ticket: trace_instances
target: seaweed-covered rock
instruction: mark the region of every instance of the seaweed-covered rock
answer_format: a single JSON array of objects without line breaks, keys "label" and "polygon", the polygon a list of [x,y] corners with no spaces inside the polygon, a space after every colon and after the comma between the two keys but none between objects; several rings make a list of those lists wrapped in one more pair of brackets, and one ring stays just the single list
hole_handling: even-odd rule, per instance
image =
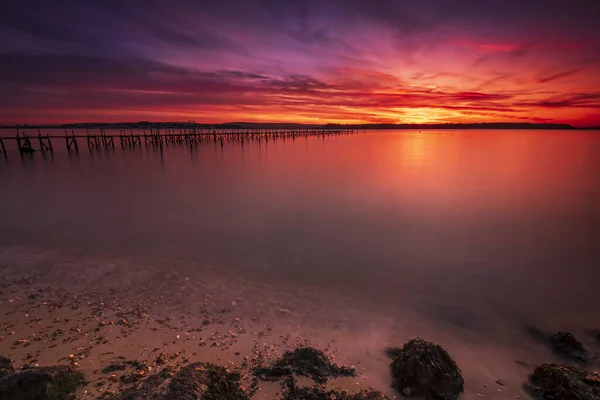
[{"label": "seaweed-covered rock", "polygon": [[241,387],[239,374],[229,372],[223,367],[206,363],[195,363],[187,366],[173,374],[171,370],[166,369],[152,376],[114,397],[119,400],[246,400],[250,397]]},{"label": "seaweed-covered rock", "polygon": [[11,360],[3,356],[0,356],[0,378],[5,377],[3,376],[8,375],[14,373],[14,368],[13,368]]},{"label": "seaweed-covered rock", "polygon": [[551,344],[553,351],[558,354],[580,362],[586,362],[589,357],[589,352],[580,340],[570,333],[568,332],[558,332],[550,337]]},{"label": "seaweed-covered rock", "polygon": [[354,376],[355,372],[354,368],[339,366],[327,357],[322,351],[309,347],[296,348],[293,352],[287,352],[269,368],[258,368],[253,372],[263,380],[274,380],[294,374],[308,377],[318,383],[322,384],[326,383],[328,378],[332,377],[349,376]]},{"label": "seaweed-covered rock", "polygon": [[593,372],[581,369],[573,366],[569,366],[553,364],[545,364],[536,368],[530,378],[531,383],[534,385],[533,389],[543,400],[596,400],[600,399],[600,375]]},{"label": "seaweed-covered rock", "polygon": [[464,381],[460,370],[450,355],[439,345],[418,338],[411,340],[404,345],[391,364],[391,369],[393,380],[393,386],[406,396],[424,397],[429,400],[455,400],[464,390]]},{"label": "seaweed-covered rock", "polygon": [[83,373],[70,366],[51,366],[49,367],[43,367],[26,369],[15,373],[4,376],[0,380],[0,400],[66,400],[72,398],[72,394],[83,381]]}]

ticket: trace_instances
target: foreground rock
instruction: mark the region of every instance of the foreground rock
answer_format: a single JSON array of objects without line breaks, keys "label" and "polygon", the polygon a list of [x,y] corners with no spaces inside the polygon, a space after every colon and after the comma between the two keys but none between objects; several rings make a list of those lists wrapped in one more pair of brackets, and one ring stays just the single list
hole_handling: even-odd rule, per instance
[{"label": "foreground rock", "polygon": [[558,332],[550,337],[551,345],[554,352],[565,357],[582,362],[587,362],[589,358],[589,352],[580,340],[570,333],[568,332]]},{"label": "foreground rock", "polygon": [[119,394],[112,398],[120,400],[246,400],[250,397],[241,386],[239,374],[229,372],[223,367],[206,363],[194,363],[183,368],[176,373],[167,368]]},{"label": "foreground rock", "polygon": [[455,400],[464,390],[464,380],[460,370],[450,355],[439,345],[417,338],[409,341],[398,351],[391,365],[391,369],[393,380],[393,384],[405,397],[423,397],[429,400]]},{"label": "foreground rock", "polygon": [[10,364],[6,365],[6,358],[0,357],[1,372],[0,379],[0,400],[65,400],[73,398],[73,393],[83,382],[83,374],[70,366],[56,366],[31,368],[15,372]]},{"label": "foreground rock", "polygon": [[301,375],[309,378],[320,384],[326,383],[328,378],[344,376],[355,376],[355,368],[339,366],[327,357],[322,351],[310,347],[296,348],[293,352],[287,352],[269,368],[258,368],[253,372],[261,379],[270,381],[294,375]]},{"label": "foreground rock", "polygon": [[574,367],[554,364],[545,364],[535,369],[529,380],[534,385],[532,389],[544,400],[596,400],[600,399],[600,375],[593,372]]}]

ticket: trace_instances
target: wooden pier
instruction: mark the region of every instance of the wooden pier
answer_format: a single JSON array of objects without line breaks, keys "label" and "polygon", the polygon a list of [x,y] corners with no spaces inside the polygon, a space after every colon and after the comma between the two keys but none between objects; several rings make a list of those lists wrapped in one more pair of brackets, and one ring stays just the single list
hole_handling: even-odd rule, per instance
[{"label": "wooden pier", "polygon": [[[177,129],[169,128],[110,128],[111,133],[107,133],[107,128],[78,128],[82,133],[77,134],[74,129],[64,129],[64,133],[58,133],[56,128],[48,128],[46,133],[42,134],[41,129],[35,127],[37,135],[30,135],[25,131],[32,131],[29,127],[17,127],[15,137],[0,137],[0,153],[7,155],[6,143],[12,140],[16,141],[18,151],[22,154],[37,152],[53,152],[52,139],[64,140],[67,152],[79,151],[79,140],[85,141],[89,150],[115,149],[115,142],[118,142],[123,149],[153,146],[161,147],[170,145],[195,144],[210,142],[222,145],[229,142],[238,142],[242,144],[248,141],[265,141],[290,138],[294,140],[299,137],[342,135],[349,135],[359,133],[356,129],[344,127],[278,129],[272,128],[263,129],[255,128],[198,128],[191,126]],[[37,147],[35,144],[37,138]]]}]

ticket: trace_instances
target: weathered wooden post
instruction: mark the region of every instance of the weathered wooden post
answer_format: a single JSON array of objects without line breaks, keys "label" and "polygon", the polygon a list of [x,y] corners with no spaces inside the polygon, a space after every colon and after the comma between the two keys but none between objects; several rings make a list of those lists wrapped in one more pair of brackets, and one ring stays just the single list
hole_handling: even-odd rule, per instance
[{"label": "weathered wooden post", "polygon": [[78,152],[78,145],[77,138],[76,138],[74,130],[72,128],[72,143],[74,144],[76,152]]},{"label": "weathered wooden post", "polygon": [[41,134],[40,128],[37,128],[38,132],[38,139],[41,151],[44,152],[48,149],[50,152],[54,152],[53,151],[49,135],[43,136]]}]

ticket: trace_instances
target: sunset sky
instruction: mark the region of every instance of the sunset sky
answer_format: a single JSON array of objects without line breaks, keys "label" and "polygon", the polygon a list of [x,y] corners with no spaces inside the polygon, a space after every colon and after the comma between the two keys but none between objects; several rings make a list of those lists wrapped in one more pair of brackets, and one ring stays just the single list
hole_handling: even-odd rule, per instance
[{"label": "sunset sky", "polygon": [[0,14],[0,124],[99,121],[184,121],[211,122],[252,121],[320,123],[372,123],[481,122],[497,121],[569,123],[578,126],[600,126],[600,1],[596,0],[417,0],[221,0],[217,1],[157,0],[45,1],[9,1]]}]

